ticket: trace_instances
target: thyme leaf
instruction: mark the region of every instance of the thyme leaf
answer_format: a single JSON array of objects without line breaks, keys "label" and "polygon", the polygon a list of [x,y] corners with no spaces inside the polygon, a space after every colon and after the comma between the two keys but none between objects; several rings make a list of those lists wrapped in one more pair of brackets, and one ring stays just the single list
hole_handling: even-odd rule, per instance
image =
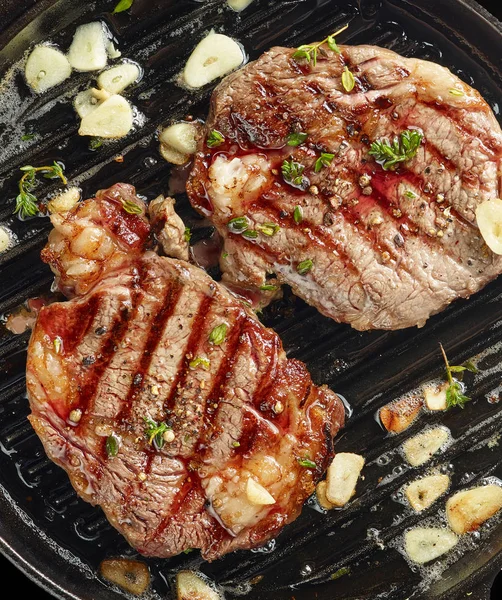
[{"label": "thyme leaf", "polygon": [[191,230],[189,227],[185,227],[185,228],[183,236],[184,241],[188,243],[190,242],[191,238],[192,235]]},{"label": "thyme leaf", "polygon": [[323,167],[328,167],[331,163],[334,157],[334,154],[329,153],[325,153],[323,152],[317,160],[316,160],[314,168],[315,173],[316,173],[320,172]]},{"label": "thyme leaf", "polygon": [[303,459],[298,458],[297,460],[300,466],[311,469],[316,469],[317,467],[316,463],[307,458],[303,458]]},{"label": "thyme leaf", "polygon": [[345,66],[341,77],[342,85],[346,92],[351,92],[353,89],[355,85],[355,79],[353,73],[349,70],[347,66]]},{"label": "thyme leaf", "polygon": [[135,0],[120,0],[115,7],[112,13],[113,14],[115,14],[123,12],[129,9],[132,5],[134,1]]},{"label": "thyme leaf", "polygon": [[142,209],[139,205],[134,202],[133,201],[121,198],[120,200],[122,204],[124,211],[130,214],[142,214]]},{"label": "thyme leaf", "polygon": [[145,434],[147,438],[150,445],[154,445],[156,449],[160,450],[163,446],[165,441],[163,436],[165,432],[171,429],[165,422],[161,422],[157,423],[152,419],[148,417],[144,417],[144,421],[146,425]]},{"label": "thyme leaf", "polygon": [[265,223],[256,225],[256,229],[262,233],[263,234],[270,237],[274,236],[280,229],[280,227],[278,224],[271,222],[267,222]]},{"label": "thyme leaf", "polygon": [[397,163],[406,162],[415,156],[423,138],[423,134],[416,130],[406,130],[401,132],[399,137],[395,136],[392,142],[385,138],[372,143],[369,152],[370,155],[374,157],[377,162],[380,163],[384,170],[395,170]]},{"label": "thyme leaf", "polygon": [[117,456],[119,448],[119,441],[117,437],[113,434],[112,434],[107,437],[106,442],[106,450],[108,457],[113,457]]},{"label": "thyme leaf", "polygon": [[207,370],[209,368],[210,364],[210,363],[209,359],[202,357],[196,357],[196,358],[191,361],[190,360],[189,367],[193,369],[194,369],[198,367],[200,365],[205,369]]},{"label": "thyme leaf", "polygon": [[306,274],[311,270],[313,265],[313,261],[311,259],[307,259],[302,261],[297,265],[297,271],[300,275],[304,275]]},{"label": "thyme leaf", "polygon": [[225,339],[227,334],[228,327],[224,322],[214,328],[211,332],[209,338],[210,343],[217,345],[221,345]]},{"label": "thyme leaf", "polygon": [[304,179],[303,173],[305,168],[303,164],[296,162],[292,157],[288,160],[284,160],[282,164],[281,169],[284,181],[292,185],[297,186],[302,186]]},{"label": "thyme leaf", "polygon": [[211,148],[220,146],[225,140],[224,136],[220,132],[216,130],[212,130],[209,134],[206,141],[206,145]]},{"label": "thyme leaf", "polygon": [[303,218],[303,213],[302,208],[298,205],[296,205],[294,210],[293,215],[294,220],[296,224],[298,224],[302,222]]},{"label": "thyme leaf", "polygon": [[286,141],[287,145],[292,146],[297,146],[301,144],[307,139],[308,135],[307,133],[291,133],[286,137]]}]

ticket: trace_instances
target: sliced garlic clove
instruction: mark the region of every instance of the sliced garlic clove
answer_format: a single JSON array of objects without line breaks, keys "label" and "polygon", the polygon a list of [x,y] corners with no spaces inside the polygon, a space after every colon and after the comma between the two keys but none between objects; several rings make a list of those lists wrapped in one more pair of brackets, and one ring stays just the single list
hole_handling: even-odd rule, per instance
[{"label": "sliced garlic clove", "polygon": [[246,486],[246,494],[249,501],[252,504],[260,506],[261,505],[270,505],[275,504],[275,500],[271,494],[260,484],[250,477],[247,481]]},{"label": "sliced garlic clove", "polygon": [[107,50],[108,40],[102,22],[96,21],[79,26],[76,30],[68,54],[68,58],[71,65],[76,70],[85,72],[99,70],[105,67],[107,63]]},{"label": "sliced garlic clove", "polygon": [[100,571],[102,576],[107,580],[117,585],[131,594],[140,595],[144,593],[148,588],[150,584],[150,573],[148,567],[144,562],[122,558],[108,559],[102,561],[100,565]]},{"label": "sliced garlic clove", "polygon": [[121,64],[110,68],[100,73],[97,81],[100,88],[112,94],[119,94],[130,85],[139,79],[141,72],[139,67],[133,63],[125,62]]},{"label": "sliced garlic clove", "polygon": [[424,477],[413,482],[406,487],[405,494],[408,501],[414,510],[419,512],[431,506],[440,496],[446,492],[449,486],[450,480],[448,476],[444,474],[437,474]]},{"label": "sliced garlic clove", "polygon": [[199,575],[192,571],[185,570],[177,572],[176,577],[177,600],[221,600],[221,595]]},{"label": "sliced garlic clove", "polygon": [[182,154],[176,150],[167,145],[161,144],[159,149],[161,155],[167,162],[178,165],[182,165],[186,163],[190,160],[190,155]]},{"label": "sliced garlic clove", "polygon": [[200,88],[212,81],[221,77],[229,73],[240,66],[243,62],[244,58],[242,50],[239,44],[228,36],[211,31],[207,36],[200,41],[190,56],[183,71],[183,78],[186,85],[192,88]]},{"label": "sliced garlic clove", "polygon": [[320,506],[326,510],[330,510],[334,508],[334,506],[328,499],[326,493],[327,487],[327,483],[324,479],[317,484],[316,489],[316,496]]},{"label": "sliced garlic clove", "polygon": [[496,254],[502,254],[502,199],[495,198],[481,202],[476,209],[476,221],[481,234],[487,246]]},{"label": "sliced garlic clove", "polygon": [[409,427],[417,417],[421,409],[423,403],[421,398],[415,396],[411,397],[406,397],[388,404],[381,408],[379,412],[379,418],[386,430],[392,433],[400,433]]},{"label": "sliced garlic clove", "polygon": [[337,507],[341,507],[345,505],[355,493],[357,482],[365,461],[363,457],[359,455],[351,453],[337,453],[327,470],[327,483],[326,494],[327,500]]},{"label": "sliced garlic clove", "polygon": [[481,524],[490,518],[502,509],[502,487],[492,484],[474,488],[456,493],[446,502],[446,511],[449,524],[452,529],[455,533],[461,534],[478,529]]},{"label": "sliced garlic clove", "polygon": [[105,138],[120,138],[125,136],[131,129],[133,125],[133,113],[130,105],[126,99],[119,95],[112,95],[95,109],[82,118],[78,134],[82,136],[89,136]]},{"label": "sliced garlic clove", "polygon": [[428,461],[435,453],[439,451],[449,438],[449,432],[446,428],[440,427],[435,427],[422,432],[407,440],[403,444],[403,450],[407,461],[413,466],[418,466]]},{"label": "sliced garlic clove", "polygon": [[230,8],[236,12],[240,12],[242,11],[250,5],[253,1],[254,0],[227,0],[227,3]]},{"label": "sliced garlic clove", "polygon": [[4,252],[9,249],[12,245],[13,241],[13,237],[10,231],[4,226],[0,226],[0,253]]},{"label": "sliced garlic clove", "polygon": [[195,153],[197,148],[197,142],[199,135],[200,128],[195,123],[181,122],[167,127],[160,132],[159,140],[162,144],[167,145],[181,154],[187,155],[191,155]]},{"label": "sliced garlic clove", "polygon": [[439,386],[429,386],[425,387],[423,392],[425,401],[427,408],[431,411],[441,411],[446,410],[447,406],[446,397],[446,391],[448,387],[447,382]]},{"label": "sliced garlic clove", "polygon": [[457,544],[458,540],[457,536],[452,532],[445,528],[423,527],[418,527],[405,532],[405,549],[406,553],[412,561],[419,564],[423,564],[431,561],[452,549]]},{"label": "sliced garlic clove", "polygon": [[97,108],[102,102],[110,97],[109,93],[103,90],[99,90],[92,88],[78,93],[74,100],[74,107],[78,115],[82,118]]},{"label": "sliced garlic clove", "polygon": [[45,92],[46,90],[59,84],[68,78],[71,74],[72,69],[70,63],[64,54],[55,48],[48,46],[41,45],[35,47],[29,56],[26,63],[25,70],[25,77],[28,84],[35,92],[40,93]]}]

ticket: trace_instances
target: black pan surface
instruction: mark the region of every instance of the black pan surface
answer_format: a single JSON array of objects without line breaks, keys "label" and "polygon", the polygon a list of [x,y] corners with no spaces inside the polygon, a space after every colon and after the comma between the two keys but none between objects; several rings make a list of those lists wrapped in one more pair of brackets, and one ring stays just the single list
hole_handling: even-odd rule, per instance
[{"label": "black pan surface", "polygon": [[[344,510],[321,514],[307,504],[300,518],[262,551],[235,553],[211,564],[202,563],[195,552],[168,560],[147,560],[153,577],[149,598],[174,598],[173,577],[178,568],[199,568],[223,588],[227,599],[276,600],[452,599],[488,600],[493,582],[502,565],[502,525],[498,519],[481,529],[480,536],[468,536],[454,562],[440,559],[424,570],[408,565],[399,548],[404,530],[422,520],[444,521],[444,500],[417,518],[399,502],[399,488],[426,469],[406,469],[397,449],[402,440],[431,423],[440,422],[450,428],[454,443],[432,463],[452,474],[453,491],[493,477],[502,478],[501,454],[497,436],[501,433],[502,403],[497,401],[502,370],[502,281],[496,281],[468,301],[460,301],[430,320],[423,329],[359,333],[321,317],[316,311],[293,299],[267,310],[262,320],[279,332],[289,355],[305,361],[318,383],[325,383],[347,398],[354,411],[336,445],[338,451],[355,451],[366,456],[365,476],[352,503]],[[100,17],[108,23],[124,56],[137,59],[147,73],[130,98],[146,116],[146,125],[127,139],[93,153],[76,134],[76,120],[65,93],[73,92],[69,84],[42,101],[24,95],[22,106],[8,113],[0,102],[0,221],[10,225],[20,242],[1,258],[0,314],[8,314],[25,300],[49,291],[52,275],[38,258],[49,228],[46,218],[22,222],[12,217],[18,168],[25,163],[46,164],[48,160],[63,159],[70,179],[77,180],[87,195],[118,180],[131,182],[149,199],[169,188],[170,167],[159,159],[154,133],[157,127],[188,114],[204,117],[211,89],[190,95],[173,81],[194,45],[212,26],[240,40],[252,60],[273,44],[296,45],[322,37],[350,21],[343,43],[376,43],[407,55],[433,60],[448,67],[481,92],[499,119],[502,96],[502,25],[472,0],[256,0],[240,16],[227,9],[223,0],[137,0],[129,14],[110,16],[113,0],[81,4],[66,0],[0,1],[0,69],[4,74],[32,43],[49,39],[66,48],[76,25]],[[28,333],[16,337],[2,327],[0,334],[0,552],[35,584],[34,597],[117,600],[125,594],[96,575],[101,559],[112,556],[136,556],[99,511],[77,498],[64,472],[48,461],[26,418],[29,411],[25,392],[24,371]],[[402,436],[387,437],[373,416],[380,406],[443,372],[438,343],[442,341],[453,364],[475,357],[480,358],[481,374],[466,381],[473,400],[466,408],[438,415],[424,415]],[[187,224],[197,229],[199,219],[181,193],[176,204]],[[19,131],[38,134],[33,142],[19,144]],[[330,575],[347,566],[351,572],[335,580]],[[118,153],[125,157],[121,164],[112,160]],[[75,83],[86,88],[87,77]]]}]

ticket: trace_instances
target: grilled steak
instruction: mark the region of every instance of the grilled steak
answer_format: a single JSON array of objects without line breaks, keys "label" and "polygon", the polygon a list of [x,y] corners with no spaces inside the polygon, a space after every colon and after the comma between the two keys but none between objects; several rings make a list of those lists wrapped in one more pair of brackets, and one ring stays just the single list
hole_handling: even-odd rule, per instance
[{"label": "grilled steak", "polygon": [[[140,250],[149,237],[145,206],[129,186],[117,185],[64,215],[52,217],[60,234],[53,236],[44,253],[65,289],[87,288],[84,294],[41,308],[28,349],[27,380],[32,424],[51,459],[66,470],[77,493],[90,503],[101,506],[112,525],[143,555],[167,557],[191,548],[200,548],[205,559],[212,560],[229,551],[261,545],[297,517],[333,454],[332,439],[344,420],[344,409],[338,397],[326,387],[315,387],[303,363],[287,359],[277,334],[263,326],[249,309],[202,270],[186,262]],[[130,259],[123,254],[115,266],[83,273],[78,270],[69,275],[64,267],[73,265],[72,247],[83,260],[88,250],[97,261],[94,238],[110,239],[116,250],[108,249],[112,257],[130,243]],[[135,213],[114,212],[114,230],[102,222],[103,202],[108,210],[121,206],[125,196],[136,206]],[[89,244],[72,244],[72,239],[83,239],[82,221],[94,232]]]},{"label": "grilled steak", "polygon": [[[501,196],[502,134],[493,112],[479,94],[439,64],[402,57],[392,51],[372,46],[342,46],[339,55],[324,44],[315,61],[293,56],[295,49],[276,47],[222,81],[213,94],[210,112],[187,187],[193,207],[211,219],[226,242],[220,263],[224,281],[243,288],[260,289],[271,298],[281,284],[289,284],[296,294],[336,321],[350,323],[355,329],[395,329],[424,324],[430,315],[437,313],[458,297],[469,297],[502,272],[502,258],[493,254],[484,243],[475,221],[475,209],[481,201]],[[402,134],[422,137],[419,147],[393,164],[371,150],[374,143],[400,141]]]}]

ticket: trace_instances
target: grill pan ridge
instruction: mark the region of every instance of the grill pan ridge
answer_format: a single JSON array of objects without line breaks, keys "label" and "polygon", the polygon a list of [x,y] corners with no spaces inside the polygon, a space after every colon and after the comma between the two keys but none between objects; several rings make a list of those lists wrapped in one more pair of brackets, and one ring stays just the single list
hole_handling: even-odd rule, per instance
[{"label": "grill pan ridge", "polygon": [[[468,535],[459,559],[444,565],[443,577],[435,578],[431,568],[418,569],[408,564],[399,549],[404,530],[420,522],[444,522],[444,498],[418,516],[399,503],[401,486],[435,466],[451,474],[453,491],[502,475],[498,437],[501,433],[502,405],[498,400],[502,370],[502,280],[493,282],[468,301],[459,300],[420,329],[361,333],[325,318],[290,295],[264,312],[263,321],[277,330],[289,356],[305,361],[316,383],[325,383],[348,400],[352,408],[346,427],[336,441],[336,450],[361,453],[366,459],[365,476],[348,508],[321,514],[308,502],[299,518],[260,551],[240,551],[210,564],[202,562],[196,552],[166,560],[146,559],[152,575],[151,598],[174,598],[173,577],[179,568],[198,568],[221,586],[228,600],[241,597],[256,600],[362,600],[371,598],[449,600],[465,597],[488,600],[491,583],[502,566],[502,525],[499,519],[482,527],[479,540]],[[75,25],[102,17],[115,35],[124,57],[136,58],[147,74],[129,96],[146,116],[146,126],[94,153],[76,133],[76,122],[69,97],[85,86],[89,76],[76,75],[41,101],[25,95],[14,116],[0,103],[0,220],[12,229],[20,242],[1,257],[0,313],[7,314],[26,300],[49,292],[53,277],[38,256],[51,226],[46,218],[22,222],[12,216],[19,166],[62,159],[69,179],[81,185],[84,197],[117,181],[131,182],[148,200],[169,189],[170,167],[159,158],[155,129],[188,114],[204,118],[212,87],[190,94],[174,82],[194,44],[212,27],[240,40],[252,61],[273,44],[295,46],[323,37],[350,21],[350,27],[341,42],[381,44],[404,55],[433,60],[444,65],[479,90],[502,122],[498,103],[502,97],[502,67],[496,51],[502,41],[502,26],[471,0],[353,0],[255,1],[239,15],[227,8],[224,0],[136,0],[129,14],[111,16],[109,0],[79,5],[67,0],[42,0],[26,11],[12,11],[0,36],[0,68],[5,72],[22,57],[28,45],[49,39],[67,49]],[[96,575],[101,559],[113,556],[137,556],[98,510],[78,498],[63,471],[50,462],[26,418],[29,411],[25,389],[24,370],[29,333],[16,336],[0,327],[0,551],[51,595],[61,599],[116,600],[125,594]],[[388,436],[374,417],[379,407],[444,373],[438,342],[442,342],[453,364],[477,357],[481,372],[465,378],[472,400],[463,411],[423,415],[400,436]],[[407,469],[399,451],[402,440],[436,422],[451,429],[452,443],[426,466]],[[185,195],[177,194],[177,209],[198,240],[212,232],[191,208]],[[34,141],[22,145],[12,136],[12,117],[18,131],[38,133]],[[333,582],[331,575],[346,566],[351,572]],[[9,3],[0,1],[0,16]],[[125,156],[121,164],[113,160],[118,154]],[[22,88],[19,73],[12,80]]]}]

